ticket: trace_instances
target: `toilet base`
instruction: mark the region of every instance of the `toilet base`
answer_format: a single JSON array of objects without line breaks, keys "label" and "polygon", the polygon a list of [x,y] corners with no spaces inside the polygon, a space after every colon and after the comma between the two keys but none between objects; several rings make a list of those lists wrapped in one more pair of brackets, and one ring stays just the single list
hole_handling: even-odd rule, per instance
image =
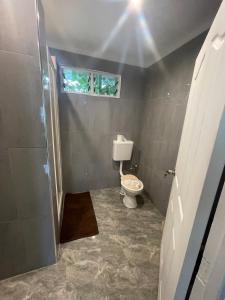
[{"label": "toilet base", "polygon": [[128,208],[136,208],[137,206],[136,196],[125,195],[123,199],[123,201],[124,205]]}]

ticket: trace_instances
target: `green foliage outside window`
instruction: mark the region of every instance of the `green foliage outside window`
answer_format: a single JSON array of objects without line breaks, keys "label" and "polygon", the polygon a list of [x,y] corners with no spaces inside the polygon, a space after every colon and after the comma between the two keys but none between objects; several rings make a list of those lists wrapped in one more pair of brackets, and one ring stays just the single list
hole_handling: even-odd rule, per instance
[{"label": "green foliage outside window", "polygon": [[118,77],[112,75],[97,73],[95,74],[94,75],[94,94],[97,95],[115,96],[117,95],[118,87]]},{"label": "green foliage outside window", "polygon": [[62,70],[63,78],[63,88],[65,92],[69,92],[80,93],[89,94],[90,92],[90,73],[86,71],[78,70],[67,68],[64,67]]},{"label": "green foliage outside window", "polygon": [[62,74],[61,81],[62,87],[62,91],[68,93],[78,93],[85,94],[93,96],[99,96],[114,97],[118,98],[120,95],[120,76],[107,73],[89,70],[78,69],[67,67],[62,67],[61,76]]}]

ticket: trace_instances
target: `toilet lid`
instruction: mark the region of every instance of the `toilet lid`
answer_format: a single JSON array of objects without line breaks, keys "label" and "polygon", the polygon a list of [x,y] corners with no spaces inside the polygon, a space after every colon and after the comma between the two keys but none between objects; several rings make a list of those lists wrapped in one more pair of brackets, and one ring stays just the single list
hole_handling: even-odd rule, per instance
[{"label": "toilet lid", "polygon": [[131,190],[137,191],[141,189],[143,186],[142,182],[135,176],[133,175],[128,174],[128,175],[121,176],[123,177],[121,179],[122,185]]}]

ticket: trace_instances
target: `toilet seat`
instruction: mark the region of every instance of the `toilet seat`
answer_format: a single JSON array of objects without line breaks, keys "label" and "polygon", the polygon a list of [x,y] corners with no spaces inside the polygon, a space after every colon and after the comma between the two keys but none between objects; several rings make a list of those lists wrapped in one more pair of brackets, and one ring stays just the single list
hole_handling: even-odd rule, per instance
[{"label": "toilet seat", "polygon": [[127,175],[123,175],[121,178],[121,184],[125,190],[132,192],[137,192],[143,190],[143,185],[142,181],[139,180],[136,176],[129,174]]}]

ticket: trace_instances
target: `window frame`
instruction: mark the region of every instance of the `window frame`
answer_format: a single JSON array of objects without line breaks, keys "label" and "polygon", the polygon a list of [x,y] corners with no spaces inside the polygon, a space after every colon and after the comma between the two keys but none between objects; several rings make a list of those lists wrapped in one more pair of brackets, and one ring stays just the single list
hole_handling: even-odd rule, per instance
[{"label": "window frame", "polygon": [[[121,90],[121,75],[107,72],[89,69],[82,68],[76,67],[72,67],[65,65],[61,65],[60,68],[60,89],[61,93],[70,94],[74,94],[90,96],[98,97],[113,98],[119,99],[120,98]],[[69,69],[82,72],[90,73],[90,88],[89,93],[87,93],[76,91],[65,91],[64,88],[64,83],[63,70],[65,69]],[[94,93],[94,75],[96,74],[100,74],[116,77],[118,78],[118,90],[116,96],[106,95],[98,95]]]}]

